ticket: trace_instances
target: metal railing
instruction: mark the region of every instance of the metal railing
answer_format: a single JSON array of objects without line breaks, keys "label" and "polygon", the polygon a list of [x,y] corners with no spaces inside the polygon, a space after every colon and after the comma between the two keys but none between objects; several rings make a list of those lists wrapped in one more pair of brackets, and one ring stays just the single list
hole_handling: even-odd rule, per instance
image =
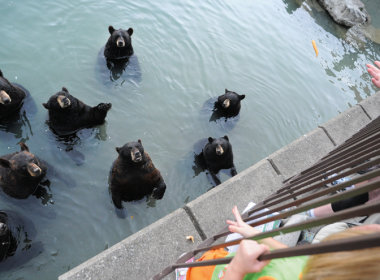
[{"label": "metal railing", "polygon": [[[283,186],[243,215],[242,219],[246,222],[267,216],[271,216],[249,224],[253,227],[284,218],[320,206],[339,201],[372,191],[380,188],[380,168],[369,172],[337,185],[326,188],[326,185],[338,179],[349,176],[366,169],[380,164],[380,116],[373,120],[348,139],[319,160],[315,164],[284,182]],[[278,258],[326,253],[341,251],[354,250],[380,246],[380,232],[368,235],[310,245],[303,245],[284,249],[280,249],[265,253],[260,256],[259,260],[268,260]],[[374,214],[380,212],[380,201],[377,201],[337,212],[331,215],[319,218],[310,219],[300,223],[267,231],[247,239],[257,240],[333,223],[347,219]],[[218,239],[231,233],[226,225],[221,230],[198,245],[195,249],[184,254],[174,263],[150,279],[155,280],[161,279],[176,269],[182,267],[191,267],[224,264],[229,263],[232,258],[225,258],[214,260],[184,263],[198,253],[239,244],[243,239],[236,240],[216,245],[211,245]],[[336,194],[331,194],[357,183],[363,184]],[[253,214],[264,209],[270,209],[259,214]],[[332,174],[338,175],[328,178]]]}]

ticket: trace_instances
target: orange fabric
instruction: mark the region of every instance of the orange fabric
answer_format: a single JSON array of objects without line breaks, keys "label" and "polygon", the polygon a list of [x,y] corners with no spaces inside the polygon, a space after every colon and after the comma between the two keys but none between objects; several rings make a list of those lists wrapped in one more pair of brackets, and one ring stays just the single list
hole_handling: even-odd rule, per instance
[{"label": "orange fabric", "polygon": [[258,280],[276,280],[276,278],[269,276],[263,276],[257,279]]},{"label": "orange fabric", "polygon": [[[188,269],[186,277],[186,280],[210,280],[214,271],[215,267],[215,265],[211,265],[213,266],[194,267]],[[222,248],[214,250],[212,250],[208,251],[201,256],[197,261],[209,260],[223,258],[228,255],[228,252],[226,251]]]}]

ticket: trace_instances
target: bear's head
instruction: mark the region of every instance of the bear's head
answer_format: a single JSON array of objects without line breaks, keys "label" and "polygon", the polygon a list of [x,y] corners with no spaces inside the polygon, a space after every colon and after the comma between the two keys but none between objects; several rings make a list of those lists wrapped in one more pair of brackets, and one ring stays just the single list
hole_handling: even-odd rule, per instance
[{"label": "bear's head", "polygon": [[43,163],[39,161],[39,159],[29,152],[29,149],[27,145],[23,143],[20,143],[21,148],[21,152],[16,152],[9,160],[4,158],[0,158],[0,166],[10,169],[18,175],[24,177],[37,177],[42,174],[46,173],[46,167]]},{"label": "bear's head", "polygon": [[7,79],[3,77],[3,74],[1,70],[0,71],[0,104],[7,105],[9,105],[11,102],[12,101],[10,95],[13,90],[14,92],[14,89],[12,85]]},{"label": "bear's head", "polygon": [[214,151],[215,151],[215,154],[220,156],[224,154],[228,151],[230,146],[229,139],[227,135],[223,136],[225,137],[215,138],[209,137],[208,140],[210,147],[209,145],[209,150]]},{"label": "bear's head", "polygon": [[66,110],[66,109],[70,108],[75,100],[74,99],[69,93],[67,89],[64,87],[62,87],[62,91],[59,92],[51,96],[48,102],[42,104],[46,109],[54,111]]},{"label": "bear's head", "polygon": [[138,139],[138,142],[130,142],[126,143],[123,147],[116,147],[116,150],[122,159],[130,161],[137,163],[141,162],[143,160],[144,150],[142,143],[140,139]]},{"label": "bear's head", "polygon": [[127,30],[123,30],[123,29],[116,30],[113,26],[108,26],[108,32],[109,30],[111,36],[108,39],[108,44],[110,44],[110,47],[123,48],[132,48],[132,39],[131,37],[133,33],[133,29],[131,27]]},{"label": "bear's head", "polygon": [[229,89],[225,89],[225,94],[218,97],[218,102],[222,107],[227,108],[234,108],[238,106],[239,106],[241,99],[242,101],[245,97],[245,95],[240,95],[234,92],[230,91],[227,90]]}]

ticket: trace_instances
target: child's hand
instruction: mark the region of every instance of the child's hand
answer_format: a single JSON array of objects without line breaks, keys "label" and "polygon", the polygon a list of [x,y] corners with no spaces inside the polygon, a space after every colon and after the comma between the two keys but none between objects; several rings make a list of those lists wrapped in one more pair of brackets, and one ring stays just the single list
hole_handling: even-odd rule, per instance
[{"label": "child's hand", "polygon": [[373,78],[372,79],[373,84],[379,88],[380,88],[380,62],[379,61],[375,61],[374,64],[378,66],[379,68],[378,68],[373,65],[369,64],[365,65],[368,67],[367,71],[371,74]]},{"label": "child's hand", "polygon": [[230,226],[229,225],[229,230],[232,232],[241,234],[244,238],[252,237],[253,236],[259,233],[261,233],[262,232],[258,230],[245,223],[242,219],[239,212],[237,208],[237,206],[235,206],[232,210],[236,220],[236,222],[234,221],[227,220],[227,222]]},{"label": "child's hand", "polygon": [[230,263],[227,268],[226,274],[224,280],[236,279],[242,279],[247,274],[261,271],[271,261],[259,261],[258,257],[262,254],[269,251],[269,247],[263,244],[259,244],[255,241],[249,240],[243,240],[240,244],[239,248],[235,256]]}]

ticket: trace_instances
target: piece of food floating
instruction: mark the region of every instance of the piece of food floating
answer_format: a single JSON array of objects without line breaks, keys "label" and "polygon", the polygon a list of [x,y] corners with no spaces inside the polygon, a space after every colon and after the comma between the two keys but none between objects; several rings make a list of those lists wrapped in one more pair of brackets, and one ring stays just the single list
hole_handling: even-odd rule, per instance
[{"label": "piece of food floating", "polygon": [[314,40],[312,40],[312,44],[316,54],[316,57],[318,57],[318,49]]},{"label": "piece of food floating", "polygon": [[186,236],[186,239],[189,240],[191,240],[194,244],[194,237],[192,236]]}]

